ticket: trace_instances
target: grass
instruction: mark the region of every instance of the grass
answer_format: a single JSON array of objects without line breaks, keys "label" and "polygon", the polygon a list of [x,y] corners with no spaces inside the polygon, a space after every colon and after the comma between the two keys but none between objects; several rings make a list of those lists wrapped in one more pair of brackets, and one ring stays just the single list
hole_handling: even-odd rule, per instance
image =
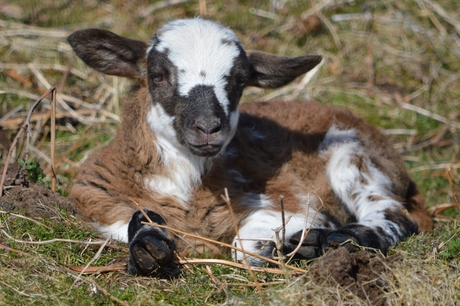
[{"label": "grass", "polygon": [[[246,48],[292,56],[310,53],[321,54],[326,58],[319,72],[305,88],[299,80],[282,91],[247,90],[242,102],[280,97],[299,99],[309,96],[323,103],[347,107],[368,121],[386,130],[406,160],[412,176],[426,197],[435,219],[435,229],[429,233],[412,237],[391,250],[391,254],[401,254],[405,260],[395,268],[387,292],[389,305],[452,305],[460,303],[460,226],[458,222],[460,210],[454,194],[460,197],[460,60],[460,13],[455,0],[373,1],[295,1],[184,1],[180,4],[157,8],[149,1],[112,1],[16,0],[2,3],[0,10],[0,127],[11,141],[32,103],[51,85],[59,87],[63,79],[57,126],[57,169],[63,190],[68,189],[77,167],[89,153],[107,144],[113,136],[118,124],[119,105],[130,82],[113,77],[102,76],[76,59],[64,38],[73,31],[88,27],[99,27],[140,40],[148,40],[158,26],[172,19],[204,15],[229,26],[236,31]],[[57,209],[57,219],[38,219],[39,223],[7,213],[0,213],[0,247],[0,304],[69,305],[133,304],[142,305],[208,305],[225,304],[260,305],[264,299],[272,304],[294,305],[367,304],[343,288],[316,282],[307,275],[290,279],[270,274],[257,274],[258,283],[269,282],[260,294],[254,289],[252,277],[245,271],[216,265],[190,266],[184,277],[171,282],[130,276],[122,271],[79,276],[66,265],[84,266],[93,260],[92,265],[103,266],[126,259],[126,245],[109,245],[97,256],[99,246],[72,242],[56,242],[42,245],[19,243],[13,239],[35,242],[58,238],[79,241],[100,240],[85,223]],[[48,103],[41,105],[32,121],[29,156],[37,159],[50,178]],[[25,156],[24,141],[16,153],[16,158]],[[2,161],[7,151],[0,146]],[[19,105],[23,108],[5,116]],[[279,3],[276,10],[269,3]]]}]

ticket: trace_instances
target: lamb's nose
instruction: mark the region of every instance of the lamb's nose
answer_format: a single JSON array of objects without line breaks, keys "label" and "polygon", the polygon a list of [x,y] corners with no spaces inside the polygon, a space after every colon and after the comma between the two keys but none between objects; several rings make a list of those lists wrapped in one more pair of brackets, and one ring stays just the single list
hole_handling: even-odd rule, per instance
[{"label": "lamb's nose", "polygon": [[219,118],[214,118],[210,119],[206,118],[199,118],[194,121],[194,127],[198,130],[207,135],[208,135],[219,132],[221,129],[221,123]]}]

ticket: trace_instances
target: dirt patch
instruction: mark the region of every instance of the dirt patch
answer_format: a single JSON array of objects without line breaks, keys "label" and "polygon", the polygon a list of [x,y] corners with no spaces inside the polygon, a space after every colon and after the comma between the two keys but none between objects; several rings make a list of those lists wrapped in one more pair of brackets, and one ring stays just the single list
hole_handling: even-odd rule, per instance
[{"label": "dirt patch", "polygon": [[[70,215],[76,215],[80,214],[78,210],[69,199],[57,193],[53,192],[40,183],[32,183],[28,181],[26,176],[25,171],[21,171],[21,166],[16,163],[9,165],[4,185],[6,186],[4,194],[0,199],[0,209],[4,211],[20,213],[33,218],[51,218],[57,216],[56,208],[61,209],[65,209]],[[0,171],[3,171],[3,164],[0,164]]]},{"label": "dirt patch", "polygon": [[319,283],[333,286],[337,284],[372,305],[386,305],[385,293],[388,286],[387,276],[391,274],[391,267],[396,263],[401,261],[402,257],[398,255],[386,258],[379,254],[372,253],[367,251],[361,251],[354,253],[350,253],[343,247],[328,252],[310,267],[310,271],[312,278]]}]

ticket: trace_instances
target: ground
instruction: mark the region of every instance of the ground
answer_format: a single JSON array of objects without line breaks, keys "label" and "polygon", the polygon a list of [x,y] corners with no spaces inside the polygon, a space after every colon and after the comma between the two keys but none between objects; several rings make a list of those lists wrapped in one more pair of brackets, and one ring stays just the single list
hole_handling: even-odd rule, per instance
[{"label": "ground", "polygon": [[315,279],[319,282],[326,282],[332,285],[337,284],[351,292],[363,300],[368,301],[373,305],[386,305],[385,290],[388,285],[387,281],[383,275],[388,273],[396,266],[393,264],[402,260],[401,255],[396,255],[385,258],[381,255],[362,250],[355,253],[349,253],[343,246],[327,253],[321,258],[313,264],[309,270],[313,279]]},{"label": "ground", "polygon": [[[26,216],[33,218],[52,218],[56,216],[56,208],[66,210],[69,214],[78,215],[78,210],[69,199],[57,193],[53,192],[42,183],[35,183],[29,182],[24,172],[18,163],[16,163],[9,166],[4,186],[8,186],[5,191],[5,195],[0,198],[0,209],[9,212],[22,213]],[[0,164],[2,170],[4,165]]]}]

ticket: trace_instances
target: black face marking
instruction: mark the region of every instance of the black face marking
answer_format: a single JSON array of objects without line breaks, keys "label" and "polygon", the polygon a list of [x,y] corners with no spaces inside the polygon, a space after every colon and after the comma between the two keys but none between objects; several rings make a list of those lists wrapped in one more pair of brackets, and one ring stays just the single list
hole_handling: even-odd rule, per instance
[{"label": "black face marking", "polygon": [[206,72],[205,71],[201,71],[200,74],[201,77],[205,78],[206,76]]},{"label": "black face marking", "polygon": [[239,56],[234,59],[232,68],[230,74],[230,76],[226,78],[227,83],[225,88],[229,102],[229,112],[232,112],[236,110],[244,88],[250,77],[250,63],[246,53],[241,45],[237,44],[240,51]]},{"label": "black face marking", "polygon": [[[168,56],[169,50],[167,49],[163,52],[158,52],[153,46],[147,57],[148,88],[152,99],[152,102],[161,104],[166,113],[171,117],[175,115],[175,100],[178,95],[176,86],[177,80],[177,69],[169,59]],[[160,76],[163,82],[156,82]]]}]

